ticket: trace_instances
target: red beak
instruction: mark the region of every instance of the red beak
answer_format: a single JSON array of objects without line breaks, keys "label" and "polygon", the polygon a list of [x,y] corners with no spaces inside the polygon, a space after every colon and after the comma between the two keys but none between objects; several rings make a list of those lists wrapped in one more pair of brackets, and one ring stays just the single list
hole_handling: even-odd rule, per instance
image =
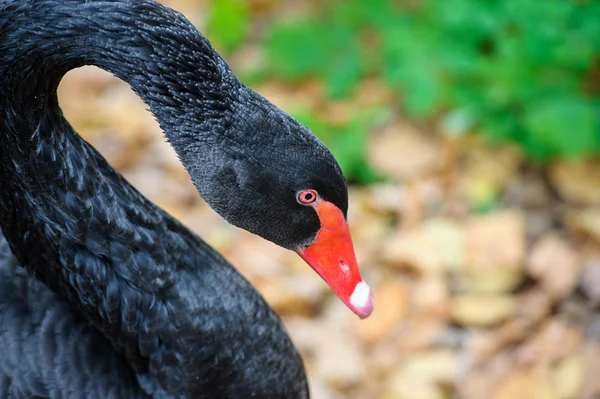
[{"label": "red beak", "polygon": [[370,288],[361,278],[356,259],[348,225],[340,209],[332,203],[320,199],[314,206],[321,223],[321,227],[313,243],[296,252],[320,275],[342,301],[356,314],[361,318],[367,318],[373,311],[373,296]]}]

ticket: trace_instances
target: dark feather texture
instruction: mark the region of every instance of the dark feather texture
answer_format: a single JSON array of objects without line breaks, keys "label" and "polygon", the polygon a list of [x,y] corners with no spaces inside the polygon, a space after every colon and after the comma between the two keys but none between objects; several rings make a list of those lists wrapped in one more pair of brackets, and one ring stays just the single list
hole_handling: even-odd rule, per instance
[{"label": "dark feather texture", "polygon": [[147,398],[137,383],[135,374],[124,358],[113,349],[110,342],[45,285],[32,277],[18,265],[4,238],[0,235],[0,355],[0,398],[50,397],[55,398]]},{"label": "dark feather texture", "polygon": [[[65,72],[83,65],[97,65],[127,82],[149,106],[206,201],[227,220],[287,248],[297,249],[313,240],[320,226],[314,211],[295,202],[296,191],[311,187],[347,213],[347,188],[335,159],[308,129],[239,82],[208,42],[182,15],[149,0],[0,0],[0,225],[13,253],[30,274],[23,272],[10,260],[1,261],[0,320],[0,390],[22,396],[63,397],[135,397],[142,391],[155,397],[230,398],[307,398],[308,392],[303,364],[280,321],[256,291],[219,254],[131,187],[91,146],[82,140],[65,120],[57,103],[56,88]],[[27,362],[15,366],[18,357]]]}]

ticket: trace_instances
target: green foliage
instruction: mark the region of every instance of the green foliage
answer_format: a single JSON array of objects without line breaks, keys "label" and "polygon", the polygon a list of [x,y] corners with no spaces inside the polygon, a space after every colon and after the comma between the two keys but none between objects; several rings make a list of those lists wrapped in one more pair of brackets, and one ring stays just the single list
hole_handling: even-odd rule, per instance
[{"label": "green foliage", "polygon": [[[396,92],[403,109],[412,117],[418,119],[438,117],[451,124],[454,133],[473,128],[493,140],[516,140],[532,158],[540,160],[562,157],[574,158],[600,152],[600,101],[596,90],[600,82],[591,82],[591,76],[600,74],[600,1],[538,0],[507,1],[503,0],[425,0],[418,2],[402,3],[395,0],[346,0],[331,3],[317,15],[311,15],[291,23],[277,23],[268,32],[266,43],[270,72],[292,81],[315,77],[322,81],[330,97],[336,99],[354,95],[359,81],[367,76],[377,76]],[[355,143],[347,146],[360,147],[360,139]],[[346,134],[358,134],[348,127]],[[347,153],[359,153],[356,149]]]},{"label": "green foliage", "polygon": [[538,158],[543,158],[561,153],[568,157],[576,157],[590,154],[596,145],[597,123],[597,117],[595,109],[590,103],[577,98],[560,97],[543,99],[533,103],[528,107],[524,116],[524,123],[526,130],[525,144],[531,153]]},{"label": "green foliage", "polygon": [[249,31],[251,17],[245,3],[241,0],[213,0],[210,12],[209,20],[206,33],[215,46],[221,51],[230,51],[235,49],[245,42]]},{"label": "green foliage", "polygon": [[365,67],[360,46],[357,46],[355,32],[348,26],[337,24],[332,25],[326,21],[308,19],[295,24],[276,26],[270,34],[267,43],[270,65],[274,72],[290,80],[300,80],[314,75],[322,78],[329,94],[332,99],[348,96],[363,75]]}]

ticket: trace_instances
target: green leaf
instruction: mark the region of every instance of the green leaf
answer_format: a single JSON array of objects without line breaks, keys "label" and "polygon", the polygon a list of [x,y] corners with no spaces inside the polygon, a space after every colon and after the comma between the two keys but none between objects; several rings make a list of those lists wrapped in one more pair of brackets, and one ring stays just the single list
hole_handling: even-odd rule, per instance
[{"label": "green leaf", "polygon": [[404,107],[409,114],[416,117],[426,117],[437,109],[443,103],[445,86],[440,82],[441,74],[439,60],[431,49],[435,44],[436,37],[427,28],[419,29],[414,27],[408,22],[406,25],[399,25],[383,31],[384,63],[384,76],[389,84],[398,87]]},{"label": "green leaf", "polygon": [[360,46],[359,38],[350,31],[344,28],[330,29],[329,57],[327,61],[323,66],[325,82],[326,82],[328,95],[334,99],[342,98],[350,94],[362,76],[364,69],[363,55]]},{"label": "green leaf", "polygon": [[531,105],[526,111],[524,119],[524,125],[527,131],[528,149],[536,155],[544,158],[559,155],[563,155],[569,158],[575,158],[590,154],[594,149],[596,140],[595,136],[598,128],[596,112],[591,102],[582,98],[572,97],[560,97],[541,100]]},{"label": "green leaf", "polygon": [[207,30],[207,35],[218,49],[222,51],[230,51],[235,49],[245,42],[250,28],[250,17],[249,12],[244,3],[240,0],[216,0],[211,3],[210,15]]},{"label": "green leaf", "polygon": [[516,124],[515,117],[506,111],[500,111],[498,112],[490,113],[484,117],[482,125],[480,130],[483,136],[493,142],[499,143],[511,139],[518,139],[520,133]]},{"label": "green leaf", "polygon": [[271,31],[266,43],[270,65],[274,72],[294,81],[320,72],[327,61],[329,47],[327,41],[328,34],[323,25],[314,20],[301,20],[291,24],[277,26]]},{"label": "green leaf", "polygon": [[398,14],[398,10],[394,10],[391,0],[371,0],[367,1],[361,0],[348,0],[346,1],[338,1],[327,4],[329,12],[333,19],[355,29],[360,29],[370,27],[376,27],[391,24]]}]

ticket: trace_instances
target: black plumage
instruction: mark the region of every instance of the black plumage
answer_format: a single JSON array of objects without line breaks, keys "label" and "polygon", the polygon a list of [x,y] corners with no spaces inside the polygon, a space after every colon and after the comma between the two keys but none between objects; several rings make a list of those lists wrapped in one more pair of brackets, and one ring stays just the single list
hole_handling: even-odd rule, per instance
[{"label": "black plumage", "polygon": [[[0,391],[1,397],[98,397],[291,398],[308,398],[308,390],[302,362],[278,317],[244,278],[213,249],[129,185],[91,146],[80,138],[61,114],[56,94],[59,81],[68,70],[84,65],[96,65],[127,81],[148,105],[206,201],[229,222],[293,250],[312,242],[320,226],[314,211],[295,202],[296,191],[312,187],[346,213],[348,190],[335,159],[309,130],[238,81],[209,43],[181,14],[148,0],[0,0],[0,224],[5,238],[0,241]],[[20,265],[8,253],[6,241]]]},{"label": "black plumage", "polygon": [[19,265],[9,249],[7,242],[0,235],[0,362],[0,398],[27,398],[31,397],[74,398],[96,397],[101,398],[148,398],[137,383],[135,374],[124,358],[113,349],[109,341],[56,294],[40,281],[32,277]]}]

